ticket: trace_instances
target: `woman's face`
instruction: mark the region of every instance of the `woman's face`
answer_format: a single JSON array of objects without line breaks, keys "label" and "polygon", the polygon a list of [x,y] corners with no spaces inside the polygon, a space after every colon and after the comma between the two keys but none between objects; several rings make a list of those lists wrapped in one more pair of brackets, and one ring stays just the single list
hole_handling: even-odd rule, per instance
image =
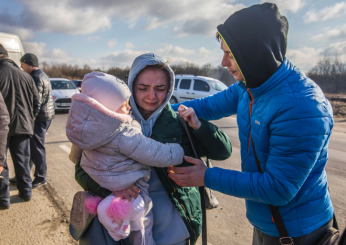
[{"label": "woman's face", "polygon": [[138,75],[133,85],[133,91],[134,99],[142,116],[146,119],[150,117],[151,114],[155,111],[166,101],[166,97],[169,90],[169,82],[167,79],[167,75],[164,70],[147,67]]}]

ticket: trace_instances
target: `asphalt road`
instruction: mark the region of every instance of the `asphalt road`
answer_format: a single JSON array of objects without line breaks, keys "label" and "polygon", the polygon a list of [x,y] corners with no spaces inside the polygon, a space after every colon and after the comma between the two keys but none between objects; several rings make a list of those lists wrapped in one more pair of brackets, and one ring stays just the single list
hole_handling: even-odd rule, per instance
[{"label": "asphalt road", "polygon": [[[46,143],[48,167],[48,184],[46,188],[58,209],[65,216],[69,214],[74,193],[81,189],[74,179],[74,164],[68,160],[68,154],[70,150],[71,144],[68,140],[65,133],[65,126],[67,118],[67,113],[58,113],[50,126],[46,139]],[[220,203],[219,208],[207,212],[208,242],[213,245],[219,244],[250,245],[252,240],[252,232],[253,228],[247,220],[245,214],[245,207],[244,200],[225,195],[220,193],[215,193]],[[328,179],[332,198],[340,228],[343,229],[346,225],[346,190],[345,186],[346,170],[346,153],[345,149],[346,145],[346,120],[340,120],[337,123],[331,138],[329,149],[329,160],[327,167]],[[231,140],[233,147],[233,153],[231,157],[225,161],[218,162],[214,161],[214,166],[230,169],[240,170],[240,154],[238,134],[238,129],[235,116],[213,122],[227,133]],[[1,219],[7,219],[7,214],[0,215]],[[22,205],[29,205],[30,203],[22,203]],[[16,224],[11,229],[16,230]],[[9,213],[12,211],[5,211]]]}]

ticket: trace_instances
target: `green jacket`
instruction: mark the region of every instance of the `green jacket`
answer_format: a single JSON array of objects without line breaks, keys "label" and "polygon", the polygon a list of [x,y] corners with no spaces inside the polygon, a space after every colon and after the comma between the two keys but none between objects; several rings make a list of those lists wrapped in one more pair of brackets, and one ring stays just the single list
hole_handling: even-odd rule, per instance
[{"label": "green jacket", "polygon": [[[199,191],[197,187],[188,188],[179,186],[168,177],[167,168],[154,168],[162,184],[166,190],[170,199],[182,218],[190,234],[190,243],[195,244],[201,232],[202,220],[201,201]],[[231,143],[227,135],[221,130],[214,125],[200,118],[201,126],[198,130],[192,130],[192,136],[197,153],[199,157],[205,156],[211,159],[218,160],[224,160],[230,157],[232,150]],[[193,156],[191,147],[185,131],[181,126],[175,113],[169,103],[163,110],[160,116],[157,120],[153,128],[151,138],[162,143],[177,143],[181,145],[184,150],[186,156]],[[85,191],[90,191],[95,194],[102,197],[108,196],[111,192],[101,187],[82,169],[78,163],[76,166],[76,173],[75,177],[77,181]],[[190,166],[191,164],[184,161],[180,166]]]}]

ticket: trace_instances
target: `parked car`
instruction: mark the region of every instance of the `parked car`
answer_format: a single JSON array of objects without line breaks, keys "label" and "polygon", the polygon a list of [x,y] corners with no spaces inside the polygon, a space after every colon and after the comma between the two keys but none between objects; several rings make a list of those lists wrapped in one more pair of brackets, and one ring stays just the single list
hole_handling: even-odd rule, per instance
[{"label": "parked car", "polygon": [[180,103],[188,100],[192,100],[197,98],[201,98],[215,94],[228,88],[226,85],[220,81],[213,78],[201,76],[188,75],[180,74],[175,75],[175,86],[174,90],[173,95],[170,101],[171,104]]},{"label": "parked car", "polygon": [[0,42],[8,52],[9,56],[9,58],[15,62],[20,68],[21,66],[20,61],[21,57],[25,54],[25,52],[20,39],[17,35],[6,33],[0,32]]},{"label": "parked car", "polygon": [[70,80],[62,78],[50,78],[51,83],[52,87],[52,91],[54,103],[54,106],[55,110],[66,110],[70,109],[71,102],[71,98],[74,94],[79,93],[79,91],[75,85]]},{"label": "parked car", "polygon": [[80,92],[81,92],[81,88],[82,80],[77,80],[76,79],[72,80],[72,81]]}]

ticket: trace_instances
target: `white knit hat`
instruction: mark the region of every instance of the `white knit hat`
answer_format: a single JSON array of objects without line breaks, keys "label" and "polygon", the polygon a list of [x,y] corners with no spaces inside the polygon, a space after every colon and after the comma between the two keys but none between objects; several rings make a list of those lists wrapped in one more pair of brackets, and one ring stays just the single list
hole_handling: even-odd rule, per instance
[{"label": "white knit hat", "polygon": [[86,74],[83,79],[81,87],[82,94],[84,94],[96,100],[101,104],[111,111],[115,111],[120,108],[123,103],[132,95],[127,85],[121,80],[115,76],[100,72],[94,71],[93,72]]}]

